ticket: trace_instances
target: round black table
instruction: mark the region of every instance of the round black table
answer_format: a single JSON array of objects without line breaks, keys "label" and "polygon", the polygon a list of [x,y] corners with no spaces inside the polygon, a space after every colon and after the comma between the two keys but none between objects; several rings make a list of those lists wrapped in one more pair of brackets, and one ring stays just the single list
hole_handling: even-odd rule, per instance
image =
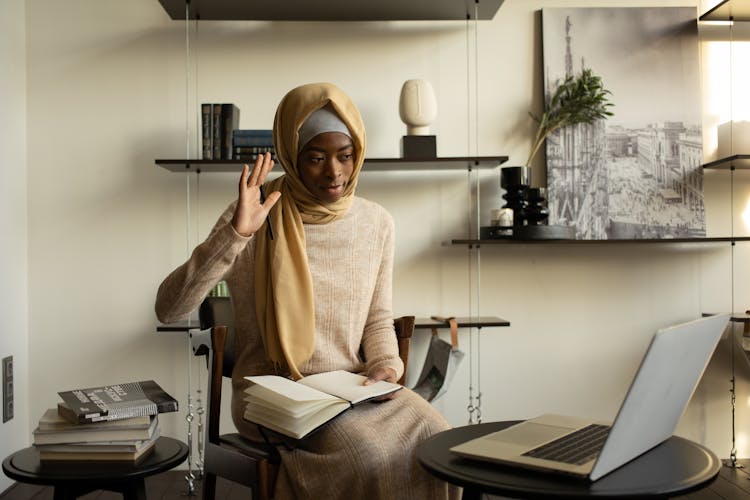
[{"label": "round black table", "polygon": [[479,499],[482,493],[510,496],[518,498],[622,498],[626,497],[639,498],[668,497],[699,489],[707,485],[716,478],[722,466],[721,462],[711,451],[700,445],[686,439],[674,436],[651,450],[594,482],[555,474],[532,471],[460,457],[449,450],[452,446],[510,426],[519,421],[507,421],[464,426],[438,433],[427,440],[418,448],[418,461],[432,474],[450,483],[464,487],[464,499]]},{"label": "round black table", "polygon": [[154,447],[154,450],[137,462],[96,462],[92,461],[80,462],[50,461],[40,462],[38,451],[32,446],[11,454],[2,462],[2,469],[8,477],[17,481],[28,483],[54,486],[54,500],[74,499],[95,490],[104,490],[120,492],[125,500],[146,500],[144,477],[168,470],[182,463],[187,458],[188,450],[186,443],[167,437],[159,437]]}]

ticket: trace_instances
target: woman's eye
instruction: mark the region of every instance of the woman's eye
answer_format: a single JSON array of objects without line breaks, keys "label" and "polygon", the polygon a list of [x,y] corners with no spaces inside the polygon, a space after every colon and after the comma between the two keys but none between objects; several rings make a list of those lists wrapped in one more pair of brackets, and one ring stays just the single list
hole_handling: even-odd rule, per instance
[{"label": "woman's eye", "polygon": [[353,157],[353,153],[346,153],[341,156],[341,160],[344,161],[350,161]]}]

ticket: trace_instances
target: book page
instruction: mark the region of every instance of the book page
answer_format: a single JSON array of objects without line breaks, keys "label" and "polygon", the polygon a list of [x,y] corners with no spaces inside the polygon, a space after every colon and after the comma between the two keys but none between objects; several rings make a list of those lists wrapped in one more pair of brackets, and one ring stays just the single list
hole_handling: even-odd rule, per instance
[{"label": "book page", "polygon": [[243,400],[251,405],[265,407],[293,418],[301,418],[306,416],[334,403],[344,403],[348,406],[349,402],[334,396],[326,395],[326,399],[321,399],[300,401],[288,398],[278,393],[260,385],[256,385],[249,386],[245,391],[245,396]]},{"label": "book page", "polygon": [[272,375],[264,375],[258,376],[244,377],[254,383],[279,394],[293,402],[300,402],[324,400],[333,400],[337,399],[336,397],[311,387],[306,386],[286,378]]},{"label": "book page", "polygon": [[340,397],[354,404],[399,390],[402,386],[390,382],[382,381],[366,386],[363,384],[367,377],[342,370],[339,370],[307,376],[297,381],[301,384],[312,387],[320,391]]},{"label": "book page", "polygon": [[244,414],[245,419],[262,425],[272,430],[296,439],[301,439],[309,433],[317,429],[334,417],[350,408],[350,403],[339,398],[334,398],[334,402],[317,411],[298,418],[292,417],[285,413],[273,408],[260,405],[247,405]]}]

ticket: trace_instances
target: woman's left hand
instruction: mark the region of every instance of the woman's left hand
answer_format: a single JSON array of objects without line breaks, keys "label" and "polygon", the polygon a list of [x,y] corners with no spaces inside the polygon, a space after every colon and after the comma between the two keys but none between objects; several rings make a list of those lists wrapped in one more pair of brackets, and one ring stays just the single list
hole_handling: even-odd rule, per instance
[{"label": "woman's left hand", "polygon": [[[394,383],[397,383],[396,371],[391,368],[380,368],[369,374],[363,385],[370,385],[382,380]],[[384,401],[392,399],[396,397],[397,391],[374,399],[374,401]]]}]

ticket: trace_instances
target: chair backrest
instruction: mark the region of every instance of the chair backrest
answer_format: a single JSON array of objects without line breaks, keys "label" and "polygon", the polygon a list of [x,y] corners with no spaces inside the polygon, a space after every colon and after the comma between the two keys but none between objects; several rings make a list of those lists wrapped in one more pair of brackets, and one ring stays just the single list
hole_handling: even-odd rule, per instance
[{"label": "chair backrest", "polygon": [[205,330],[215,326],[225,326],[227,331],[223,347],[223,355],[222,372],[223,376],[230,377],[233,369],[235,360],[234,349],[234,316],[233,309],[230,297],[215,296],[217,297],[206,297],[199,308],[199,315],[200,329]]},{"label": "chair backrest", "polygon": [[[235,358],[234,351],[234,315],[230,297],[206,297],[199,309],[200,328],[204,330],[216,326],[225,326],[227,331],[223,349],[222,375],[231,378]],[[394,328],[398,343],[399,355],[404,365],[404,373],[398,383],[404,385],[408,363],[410,340],[414,330],[414,316],[402,316],[394,320]]]}]

